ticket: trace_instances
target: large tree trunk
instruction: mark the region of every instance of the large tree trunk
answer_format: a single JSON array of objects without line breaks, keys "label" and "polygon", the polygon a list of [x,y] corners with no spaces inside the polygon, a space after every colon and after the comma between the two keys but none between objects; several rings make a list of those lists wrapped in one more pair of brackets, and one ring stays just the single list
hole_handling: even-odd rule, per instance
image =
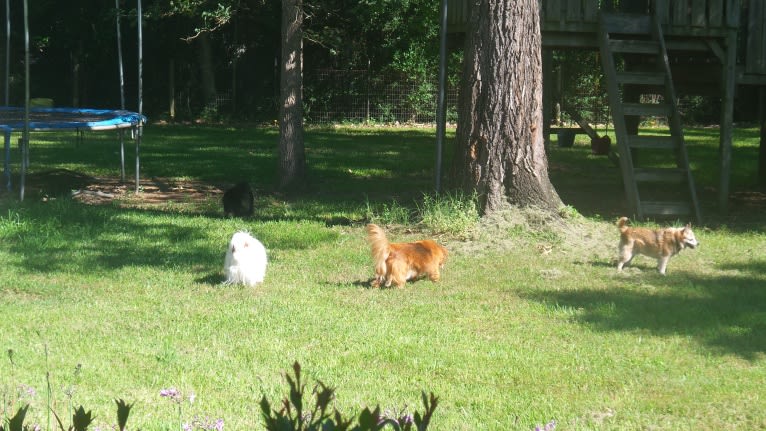
[{"label": "large tree trunk", "polygon": [[474,0],[469,34],[466,43],[459,108],[456,155],[453,164],[453,177],[461,188],[477,191],[481,199],[481,209],[484,214],[506,207],[509,203],[521,206],[535,206],[556,211],[562,204],[549,179],[543,134],[541,45],[538,0]]},{"label": "large tree trunk", "polygon": [[305,154],[302,122],[303,118],[302,99],[302,31],[301,27],[303,15],[302,0],[282,0],[282,51],[280,85],[281,91],[280,120],[279,167],[279,189],[292,189],[301,187],[305,179]]}]

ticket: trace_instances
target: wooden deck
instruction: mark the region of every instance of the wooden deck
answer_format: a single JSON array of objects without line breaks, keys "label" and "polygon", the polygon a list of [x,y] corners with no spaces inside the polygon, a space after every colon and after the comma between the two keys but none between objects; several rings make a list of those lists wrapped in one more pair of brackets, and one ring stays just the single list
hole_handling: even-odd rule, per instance
[{"label": "wooden deck", "polygon": [[[738,85],[760,86],[762,105],[766,106],[766,46],[766,0],[541,0],[540,18],[543,50],[543,70],[552,57],[551,52],[558,49],[599,49],[599,21],[602,11],[653,15],[657,17],[663,34],[665,49],[669,56],[674,56],[673,67],[675,78],[689,88],[693,85],[715,91],[721,94],[719,207],[726,212],[728,200],[731,163],[734,96]],[[463,33],[470,27],[470,0],[448,0],[447,12],[448,32]],[[699,66],[700,62],[684,64],[685,59],[704,58],[705,68]],[[760,115],[762,136],[766,136],[766,120],[763,111]],[[762,170],[766,171],[766,157],[758,163]],[[766,142],[761,141],[762,154],[766,154]]]},{"label": "wooden deck", "polygon": [[[766,85],[766,3],[762,0],[619,0],[613,5],[597,0],[541,0],[541,26],[543,47],[564,49],[571,48],[598,49],[598,25],[599,15],[602,10],[639,13],[656,13],[662,26],[669,51],[688,51],[711,52],[723,62],[726,56],[727,37],[734,35],[742,54],[737,69],[737,82],[744,84]],[[450,32],[465,32],[470,19],[470,2],[466,0],[448,0],[448,27]],[[599,4],[604,3],[603,9]]]}]

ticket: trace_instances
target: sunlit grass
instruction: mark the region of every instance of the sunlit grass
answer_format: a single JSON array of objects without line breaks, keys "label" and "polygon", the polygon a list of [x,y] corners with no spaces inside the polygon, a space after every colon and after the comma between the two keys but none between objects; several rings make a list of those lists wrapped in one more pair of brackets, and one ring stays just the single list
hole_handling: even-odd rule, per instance
[{"label": "sunlit grass", "polygon": [[[309,130],[307,140],[325,160],[312,174],[312,186],[305,194],[290,196],[274,192],[276,135],[273,129],[149,127],[143,148],[144,176],[172,177],[225,184],[233,177],[250,179],[257,192],[256,216],[250,219],[224,219],[216,201],[175,203],[161,208],[83,205],[64,196],[43,200],[35,195],[21,202],[6,194],[0,200],[0,350],[13,349],[13,363],[0,356],[0,392],[6,411],[31,402],[28,423],[47,425],[46,373],[51,381],[52,408],[66,415],[70,403],[93,411],[102,430],[114,424],[114,398],[134,403],[129,429],[178,430],[178,409],[159,394],[161,389],[174,387],[197,398],[182,408],[184,417],[224,418],[226,430],[257,429],[261,421],[257,407],[262,395],[277,401],[285,392],[283,373],[298,359],[309,381],[318,379],[337,389],[337,407],[346,413],[377,404],[392,410],[419,406],[421,390],[439,395],[433,430],[528,430],[556,419],[558,429],[763,429],[766,334],[763,323],[766,306],[766,222],[761,212],[694,227],[701,246],[670,259],[667,277],[657,275],[653,259],[637,257],[632,268],[619,275],[615,268],[617,233],[612,212],[619,215],[620,196],[603,197],[622,188],[609,161],[579,146],[550,151],[553,181],[570,207],[565,223],[551,223],[547,216],[523,211],[481,221],[467,235],[452,230],[465,216],[474,223],[470,196],[432,194],[432,139],[426,130]],[[391,240],[404,241],[436,235],[451,251],[440,282],[416,281],[401,289],[371,289],[372,268],[363,225],[370,220],[387,225]],[[270,260],[265,283],[255,288],[221,285],[225,247],[232,233],[246,228],[266,245]],[[36,170],[59,168],[58,157],[87,175],[117,175],[115,158],[91,137],[78,148],[52,140],[37,147],[32,167]],[[707,129],[699,131],[698,154],[713,156],[717,143]],[[407,160],[378,157],[396,146],[406,147]],[[430,211],[447,226],[422,222]],[[366,172],[368,177],[348,177],[347,170]],[[20,390],[22,384],[36,389],[35,395]],[[736,188],[748,186],[735,177]]]}]

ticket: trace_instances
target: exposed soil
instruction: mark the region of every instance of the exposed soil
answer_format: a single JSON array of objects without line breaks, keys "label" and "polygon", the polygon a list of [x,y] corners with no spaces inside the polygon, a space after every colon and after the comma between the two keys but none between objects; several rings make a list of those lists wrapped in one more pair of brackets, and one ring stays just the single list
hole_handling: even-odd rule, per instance
[{"label": "exposed soil", "polygon": [[69,196],[73,199],[87,204],[100,205],[106,204],[140,208],[165,207],[170,204],[186,204],[204,207],[212,201],[219,202],[226,185],[211,184],[199,181],[162,178],[142,178],[139,183],[139,193],[136,193],[135,181],[127,178],[124,182],[117,178],[94,177],[66,169],[51,170],[30,174],[26,179],[25,196],[43,199],[48,199]]}]

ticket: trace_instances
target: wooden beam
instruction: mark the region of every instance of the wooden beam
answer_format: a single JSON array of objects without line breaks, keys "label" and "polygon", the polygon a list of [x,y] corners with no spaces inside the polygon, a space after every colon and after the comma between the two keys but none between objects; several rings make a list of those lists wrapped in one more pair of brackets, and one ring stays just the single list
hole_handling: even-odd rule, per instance
[{"label": "wooden beam", "polygon": [[720,130],[720,143],[719,147],[720,157],[720,171],[718,200],[720,210],[725,213],[728,211],[728,203],[730,184],[732,149],[733,121],[734,100],[736,87],[736,67],[737,31],[735,29],[730,30],[726,42],[726,61],[723,66],[723,89],[722,106]]},{"label": "wooden beam", "polygon": [[552,102],[553,97],[552,92],[554,87],[553,78],[553,49],[542,49],[542,58],[543,84],[542,88],[543,92],[543,133],[546,148],[550,148],[550,134],[553,103]]},{"label": "wooden beam", "polygon": [[599,139],[599,135],[591,127],[580,115],[576,110],[570,109],[566,109],[566,111],[569,115],[580,127],[587,136],[594,140]]},{"label": "wooden beam", "polygon": [[758,167],[758,181],[761,186],[766,186],[766,86],[761,86],[759,90],[759,115],[760,135]]}]

